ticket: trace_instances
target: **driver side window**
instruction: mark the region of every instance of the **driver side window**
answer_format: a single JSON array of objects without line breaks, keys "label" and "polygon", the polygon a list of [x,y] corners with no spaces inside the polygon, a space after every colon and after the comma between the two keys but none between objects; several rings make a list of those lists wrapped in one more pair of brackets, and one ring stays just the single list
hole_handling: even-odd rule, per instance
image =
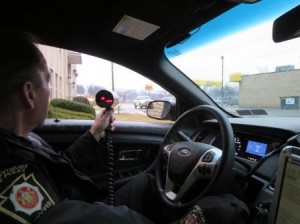
[{"label": "driver side window", "polygon": [[[159,122],[173,122],[169,120],[158,120],[150,118],[146,115],[148,103],[154,100],[165,100],[174,103],[176,100],[174,96],[158,85],[150,80],[135,72],[115,63],[88,55],[63,49],[56,48],[43,45],[38,45],[47,60],[51,76],[50,87],[51,91],[50,98],[50,104],[48,118],[69,119],[95,119],[95,117],[102,109],[95,104],[95,96],[97,92],[103,89],[110,91],[114,97],[114,102],[113,106],[115,110],[115,116],[117,120],[124,121]],[[84,106],[80,107],[74,106],[74,102],[84,104]]]}]

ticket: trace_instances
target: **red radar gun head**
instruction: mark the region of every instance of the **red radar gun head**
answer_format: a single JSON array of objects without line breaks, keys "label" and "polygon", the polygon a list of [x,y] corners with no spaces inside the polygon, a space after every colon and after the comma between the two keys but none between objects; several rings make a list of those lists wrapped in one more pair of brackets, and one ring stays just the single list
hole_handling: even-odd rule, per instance
[{"label": "red radar gun head", "polygon": [[110,92],[106,90],[101,90],[96,94],[95,99],[96,102],[99,107],[109,109],[113,103],[114,102],[114,98],[111,92]]}]

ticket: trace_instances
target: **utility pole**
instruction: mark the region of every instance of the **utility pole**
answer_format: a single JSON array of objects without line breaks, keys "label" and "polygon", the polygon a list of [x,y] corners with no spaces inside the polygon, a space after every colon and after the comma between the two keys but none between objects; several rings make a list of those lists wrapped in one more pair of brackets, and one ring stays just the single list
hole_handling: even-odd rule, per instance
[{"label": "utility pole", "polygon": [[113,62],[111,62],[111,67],[112,81],[112,91],[116,90],[114,88],[114,69]]},{"label": "utility pole", "polygon": [[222,84],[221,82],[222,86],[221,92],[222,96],[222,106],[223,108],[224,94],[224,86],[223,88],[224,84],[223,74],[224,76],[223,72],[224,74],[224,56],[221,56],[222,64]]}]

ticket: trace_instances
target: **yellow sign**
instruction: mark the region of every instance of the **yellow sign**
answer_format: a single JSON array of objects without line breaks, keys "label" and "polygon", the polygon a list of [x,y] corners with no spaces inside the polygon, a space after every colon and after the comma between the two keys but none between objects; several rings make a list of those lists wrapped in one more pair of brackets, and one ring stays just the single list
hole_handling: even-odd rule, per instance
[{"label": "yellow sign", "polygon": [[222,86],[222,82],[221,81],[211,80],[194,80],[195,83],[200,86]]},{"label": "yellow sign", "polygon": [[154,90],[153,89],[153,88],[152,84],[146,84],[145,86],[145,90],[150,91]]},{"label": "yellow sign", "polygon": [[240,82],[241,81],[241,77],[242,77],[241,73],[232,73],[230,76],[229,80],[231,81],[229,82]]}]

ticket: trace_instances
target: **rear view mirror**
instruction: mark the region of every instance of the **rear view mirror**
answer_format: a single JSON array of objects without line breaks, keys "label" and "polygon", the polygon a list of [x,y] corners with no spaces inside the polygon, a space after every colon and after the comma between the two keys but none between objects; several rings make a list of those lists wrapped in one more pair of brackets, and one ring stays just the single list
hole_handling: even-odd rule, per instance
[{"label": "rear view mirror", "polygon": [[300,5],[299,5],[276,19],[273,24],[273,39],[276,43],[288,40],[299,37],[300,35]]}]

